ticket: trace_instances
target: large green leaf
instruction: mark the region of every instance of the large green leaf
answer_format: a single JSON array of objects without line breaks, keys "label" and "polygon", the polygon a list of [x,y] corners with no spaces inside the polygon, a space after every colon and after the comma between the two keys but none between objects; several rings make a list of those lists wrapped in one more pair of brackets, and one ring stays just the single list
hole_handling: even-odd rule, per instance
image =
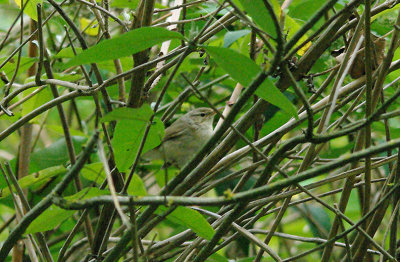
[{"label": "large green leaf", "polygon": [[315,237],[326,238],[329,231],[331,227],[331,223],[330,218],[326,211],[321,207],[316,205],[310,204],[303,204],[305,205],[300,205],[294,208],[300,210],[302,215],[307,222],[311,230],[311,231]]},{"label": "large green leaf", "polygon": [[[52,205],[40,215],[30,224],[25,233],[25,234],[29,234],[51,230],[58,226],[61,223],[72,216],[77,210],[65,210],[61,208],[54,205]],[[70,201],[79,200],[83,200],[94,197],[104,195],[108,195],[109,191],[105,190],[101,190],[97,188],[92,188],[88,189],[84,189],[73,195],[64,198]]]},{"label": "large green leaf", "polygon": [[[256,63],[249,58],[230,49],[209,46],[205,48],[209,54],[213,57],[216,63],[229,73],[231,77],[243,85],[248,86],[262,70]],[[271,79],[267,78],[258,88],[255,93],[256,94],[263,99],[280,108],[287,113],[297,118],[297,114],[296,109],[286,96],[281,93],[279,89],[277,89]]]},{"label": "large green leaf", "polygon": [[144,183],[140,177],[136,174],[134,174],[130,183],[128,187],[127,192],[129,195],[140,196],[146,196],[147,194],[146,188]]},{"label": "large green leaf", "polygon": [[[50,178],[57,176],[66,172],[66,168],[62,166],[54,166],[29,175],[22,178],[18,181],[19,186],[23,189],[38,186],[50,180]],[[10,193],[10,189],[3,184],[0,184],[1,195],[0,198],[8,196]]]},{"label": "large green leaf", "polygon": [[[44,89],[30,99],[23,103],[22,110],[22,116],[26,115],[31,112],[35,109],[50,101],[53,97],[53,96],[49,88],[44,88]],[[40,119],[45,115],[42,114],[35,117],[28,122],[33,123],[39,120]],[[23,93],[25,97],[31,94],[34,90],[35,89],[31,89]]]},{"label": "large green leaf", "polygon": [[[61,138],[49,146],[45,148],[35,151],[31,156],[31,160],[29,164],[29,173],[34,173],[47,168],[51,167],[65,164],[69,159],[68,152],[64,138]],[[72,136],[72,140],[76,155],[81,151],[83,146],[86,144],[87,138],[78,136]],[[15,170],[16,163],[16,159],[10,160],[11,169]]]},{"label": "large green leaf", "polygon": [[[204,217],[198,212],[194,210],[187,207],[178,206],[174,211],[169,214],[166,218],[170,221],[188,228],[192,229],[198,236],[208,240],[211,240],[215,232],[214,230]],[[168,208],[164,206],[159,206],[156,212],[158,215],[168,210]]]},{"label": "large green leaf", "polygon": [[85,165],[83,169],[81,170],[80,175],[86,179],[98,183],[96,184],[101,184],[106,178],[105,173],[103,168],[103,164],[100,162],[95,162],[97,163],[93,163]]},{"label": "large green leaf", "polygon": [[207,258],[207,262],[229,262],[229,260],[225,257],[217,253],[212,254],[210,257]]},{"label": "large green leaf", "polygon": [[114,110],[109,113],[100,120],[103,122],[107,122],[117,120],[117,121],[122,120],[143,121],[148,121],[154,112],[153,111],[148,105],[143,105],[140,109],[135,109],[124,107]]},{"label": "large green leaf", "polygon": [[[72,58],[76,56],[70,46],[61,50],[60,51],[60,52],[53,56],[56,58]],[[108,61],[103,61],[98,63],[99,68],[103,70],[111,71],[112,72],[116,72],[115,65],[113,61],[111,60],[106,60]],[[121,63],[122,67],[123,70],[127,70],[132,68],[133,66],[133,61],[131,57],[123,57],[119,59]],[[75,51],[77,55],[78,55],[83,52],[82,48],[75,48]],[[56,67],[63,68],[64,66],[65,65],[61,62],[56,62]],[[60,78],[55,77],[58,79]]]},{"label": "large green leaf", "polygon": [[[4,72],[7,76],[10,80],[11,79],[17,67],[18,56],[16,55],[7,62],[0,70]],[[21,73],[25,73],[27,69],[33,65],[33,63],[37,61],[39,59],[35,58],[25,57],[21,57],[19,67],[19,74]],[[6,57],[1,57],[0,60],[0,64],[1,64],[8,58]]]},{"label": "large green leaf", "polygon": [[26,14],[34,20],[37,21],[37,4],[41,4],[44,2],[41,0],[30,0],[27,2],[28,1],[18,0],[14,0],[15,2],[20,8],[25,5],[24,13]]},{"label": "large green leaf", "polygon": [[105,40],[96,45],[85,50],[69,61],[65,66],[66,67],[104,61],[128,56],[146,49],[170,39],[181,39],[183,38],[181,34],[163,28],[149,27],[145,27],[136,29],[111,39]]},{"label": "large green leaf", "polygon": [[[140,108],[136,109],[130,108],[119,108],[106,115],[101,121],[111,121],[116,120],[117,124],[115,128],[114,136],[112,142],[117,166],[120,171],[123,172],[127,171],[132,164],[138,152],[140,144],[145,133],[146,127],[149,122],[150,118],[154,112],[149,105],[145,104]],[[164,126],[160,119],[155,118],[148,134],[142,153],[154,148],[160,144],[164,135]]]},{"label": "large green leaf", "polygon": [[113,7],[122,8],[126,8],[135,9],[137,6],[139,2],[139,0],[114,0],[111,2],[111,6]]},{"label": "large green leaf", "polygon": [[58,207],[54,205],[52,205],[40,215],[30,224],[25,233],[26,234],[30,234],[40,232],[48,231],[53,229],[70,217],[77,211],[73,210],[65,210]]},{"label": "large green leaf", "polygon": [[288,15],[293,18],[296,18],[304,20],[302,21],[306,21],[311,18],[310,17],[326,3],[326,0],[314,1],[316,0],[294,0],[289,6],[289,8]]},{"label": "large green leaf", "polygon": [[263,0],[239,0],[235,1],[240,3],[243,8],[252,18],[257,25],[266,32],[273,37],[276,37],[277,35],[273,21],[273,20],[270,14],[266,8],[263,2]]},{"label": "large green leaf", "polygon": [[245,29],[244,30],[232,31],[227,32],[224,37],[224,43],[223,47],[227,48],[232,45],[235,41],[244,36],[250,33],[252,31]]}]

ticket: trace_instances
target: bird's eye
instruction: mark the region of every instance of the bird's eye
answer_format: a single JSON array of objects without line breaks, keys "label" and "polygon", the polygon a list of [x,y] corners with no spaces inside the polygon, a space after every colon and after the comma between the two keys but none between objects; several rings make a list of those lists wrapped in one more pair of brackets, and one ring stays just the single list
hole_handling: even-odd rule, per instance
[{"label": "bird's eye", "polygon": [[201,113],[200,116],[203,117],[207,114],[204,113]]}]

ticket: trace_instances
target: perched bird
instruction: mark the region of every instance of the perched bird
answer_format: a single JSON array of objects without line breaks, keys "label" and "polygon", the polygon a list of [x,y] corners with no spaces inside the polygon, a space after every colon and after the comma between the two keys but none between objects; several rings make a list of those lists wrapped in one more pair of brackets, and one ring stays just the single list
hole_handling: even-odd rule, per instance
[{"label": "perched bird", "polygon": [[[382,62],[385,57],[385,51],[386,41],[384,37],[379,37],[371,33],[371,38],[372,42],[371,43],[372,46],[371,50],[372,66],[372,70],[377,69]],[[360,50],[357,54],[351,67],[349,72],[351,77],[354,79],[356,79],[364,75],[365,75],[365,54],[364,50]],[[339,48],[341,49],[331,51],[331,54],[335,59],[338,63],[342,63],[344,59],[346,52],[346,47]],[[365,46],[365,39],[362,43],[360,48],[363,49]],[[353,36],[353,33],[350,34],[350,40]]]},{"label": "perched bird", "polygon": [[197,152],[201,149],[212,135],[213,133],[213,117],[216,113],[210,108],[197,108],[187,113],[178,119],[170,126],[165,131],[165,135],[161,145],[145,154],[144,158],[149,160],[160,159],[164,159],[167,163],[181,168],[194,157]]}]

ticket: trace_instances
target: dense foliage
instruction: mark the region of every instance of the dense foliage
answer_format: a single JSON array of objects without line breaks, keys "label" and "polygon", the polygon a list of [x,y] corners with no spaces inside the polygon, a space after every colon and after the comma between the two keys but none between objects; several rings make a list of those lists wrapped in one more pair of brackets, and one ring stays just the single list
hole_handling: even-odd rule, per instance
[{"label": "dense foliage", "polygon": [[[27,0],[0,0],[0,261],[325,261],[395,261],[400,258],[399,209],[400,203],[399,70],[400,3],[396,0],[320,0],[161,0]],[[148,161],[144,155],[162,144],[168,126],[184,114],[198,107],[214,108],[216,114],[213,135],[187,164],[179,168],[160,159]]]}]

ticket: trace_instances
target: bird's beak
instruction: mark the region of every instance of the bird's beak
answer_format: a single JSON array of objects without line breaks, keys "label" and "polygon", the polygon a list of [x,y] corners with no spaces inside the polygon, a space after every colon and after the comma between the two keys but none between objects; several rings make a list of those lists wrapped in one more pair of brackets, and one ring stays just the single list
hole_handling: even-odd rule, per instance
[{"label": "bird's beak", "polygon": [[[217,108],[216,108],[219,112],[223,112],[221,111],[225,108],[222,106]],[[213,116],[217,114],[217,112],[213,111],[210,113],[210,116]]]},{"label": "bird's beak", "polygon": [[[221,107],[216,108],[221,114],[224,108],[222,105]],[[214,111],[213,111],[212,115],[213,114],[214,115],[218,113]]]}]

